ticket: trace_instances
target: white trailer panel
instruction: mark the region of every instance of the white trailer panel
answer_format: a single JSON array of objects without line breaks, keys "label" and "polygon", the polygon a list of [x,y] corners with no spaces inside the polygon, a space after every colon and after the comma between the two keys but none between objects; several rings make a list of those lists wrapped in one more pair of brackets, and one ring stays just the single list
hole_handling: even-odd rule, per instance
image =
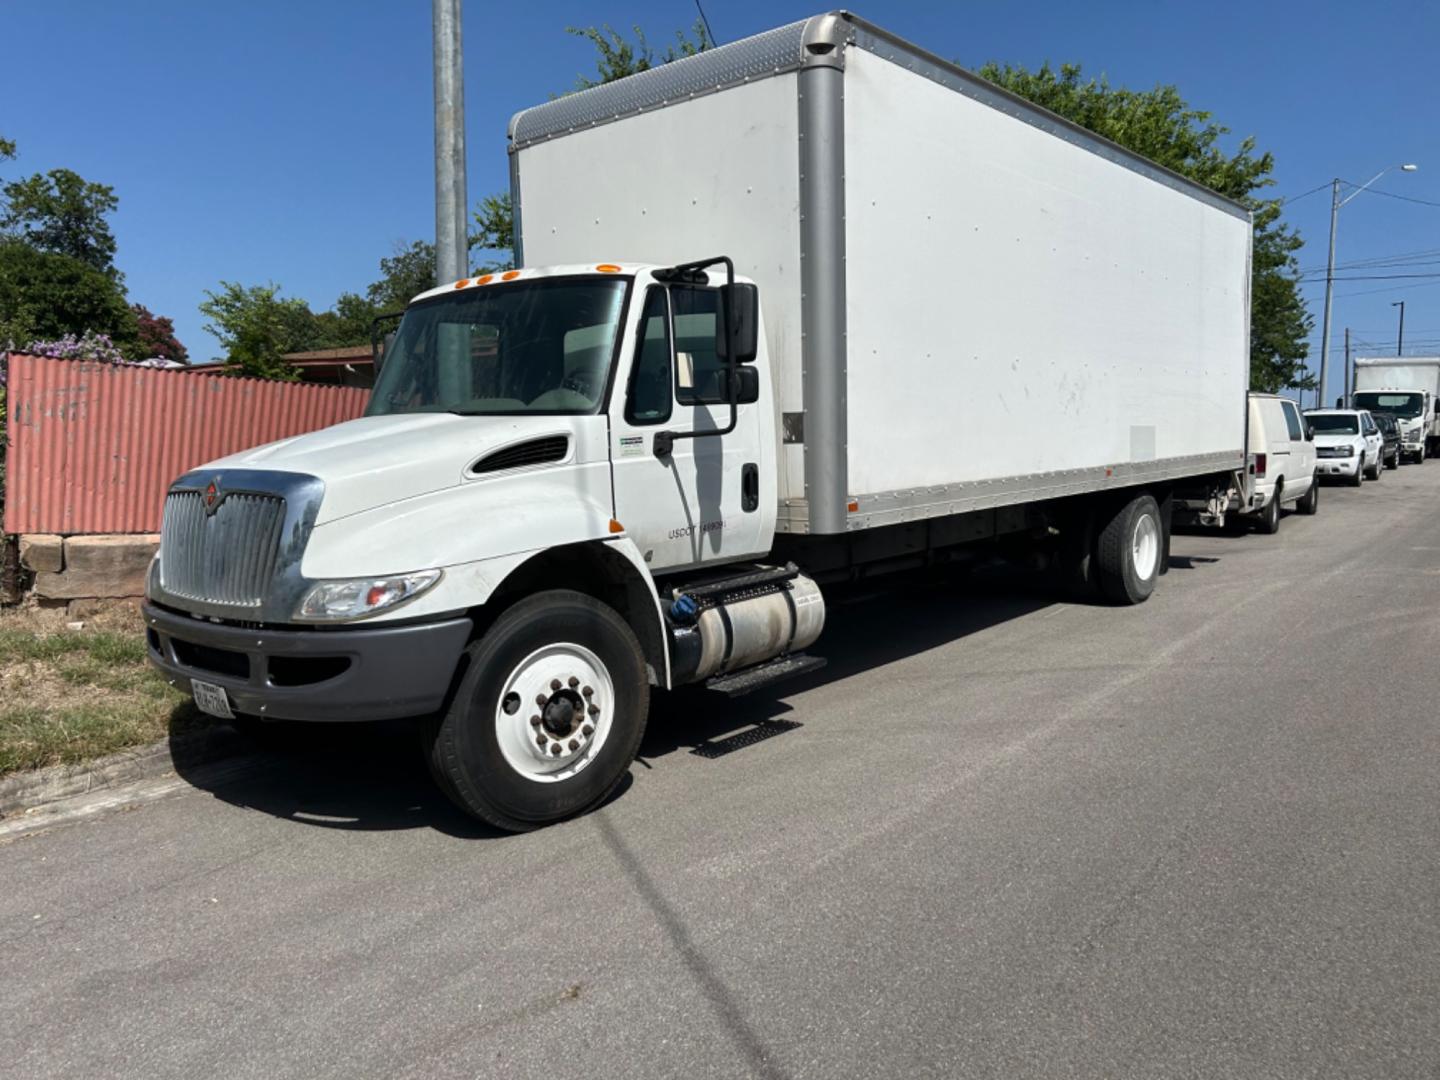
[{"label": "white trailer panel", "polygon": [[511,124],[512,191],[517,207],[517,240],[527,266],[597,260],[683,261],[726,252],[759,284],[783,429],[780,529],[826,533],[1242,467],[1244,457],[1248,353],[1250,216],[1243,208],[844,13],[797,23],[520,113]]}]

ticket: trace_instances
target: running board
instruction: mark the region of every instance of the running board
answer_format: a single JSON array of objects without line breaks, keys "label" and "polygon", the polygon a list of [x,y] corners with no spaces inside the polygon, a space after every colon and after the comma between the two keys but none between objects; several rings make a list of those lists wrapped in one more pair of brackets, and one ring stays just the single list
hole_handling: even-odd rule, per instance
[{"label": "running board", "polygon": [[718,692],[732,698],[741,696],[783,680],[823,668],[827,662],[825,658],[799,654],[780,657],[750,668],[713,677],[705,682],[706,689]]}]

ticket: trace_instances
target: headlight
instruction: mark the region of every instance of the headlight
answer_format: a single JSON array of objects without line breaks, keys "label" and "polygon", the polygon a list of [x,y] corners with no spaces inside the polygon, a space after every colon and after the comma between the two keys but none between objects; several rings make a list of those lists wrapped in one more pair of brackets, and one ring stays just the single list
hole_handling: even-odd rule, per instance
[{"label": "headlight", "polygon": [[1353,446],[1349,444],[1335,447],[1335,452],[1337,456],[1344,457],[1354,456],[1355,450]]},{"label": "headlight", "polygon": [[319,582],[307,592],[295,614],[296,619],[304,621],[320,621],[364,618],[412,599],[435,585],[442,576],[442,570],[434,569],[407,574],[384,577]]},{"label": "headlight", "polygon": [[160,553],[158,547],[150,563],[146,573],[145,588],[145,599],[153,601],[157,595],[158,587]]}]

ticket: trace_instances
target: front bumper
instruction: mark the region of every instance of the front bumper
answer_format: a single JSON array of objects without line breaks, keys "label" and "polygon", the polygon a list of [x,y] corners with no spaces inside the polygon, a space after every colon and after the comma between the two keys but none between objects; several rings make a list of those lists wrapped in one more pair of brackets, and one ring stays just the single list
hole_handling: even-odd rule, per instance
[{"label": "front bumper", "polygon": [[1316,467],[1316,476],[1341,476],[1352,477],[1356,475],[1359,469],[1359,455],[1353,455],[1347,458],[1317,458]]},{"label": "front bumper", "polygon": [[440,709],[473,625],[466,617],[402,626],[363,626],[320,630],[255,630],[198,619],[147,603],[143,607],[150,661],[175,686],[189,694],[191,678],[223,686],[236,712],[271,719],[319,721],[376,720],[424,715]]}]

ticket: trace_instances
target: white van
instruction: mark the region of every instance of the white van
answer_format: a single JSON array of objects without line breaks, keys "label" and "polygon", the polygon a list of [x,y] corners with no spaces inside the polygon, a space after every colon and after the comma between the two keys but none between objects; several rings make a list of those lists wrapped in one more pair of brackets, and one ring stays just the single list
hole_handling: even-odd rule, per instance
[{"label": "white van", "polygon": [[1319,486],[1316,479],[1316,457],[1313,433],[1302,417],[1298,405],[1290,399],[1271,394],[1250,393],[1247,450],[1247,473],[1248,487],[1241,512],[1257,518],[1260,531],[1271,534],[1278,531],[1282,506],[1293,503],[1299,512],[1309,515],[1317,513]]}]

